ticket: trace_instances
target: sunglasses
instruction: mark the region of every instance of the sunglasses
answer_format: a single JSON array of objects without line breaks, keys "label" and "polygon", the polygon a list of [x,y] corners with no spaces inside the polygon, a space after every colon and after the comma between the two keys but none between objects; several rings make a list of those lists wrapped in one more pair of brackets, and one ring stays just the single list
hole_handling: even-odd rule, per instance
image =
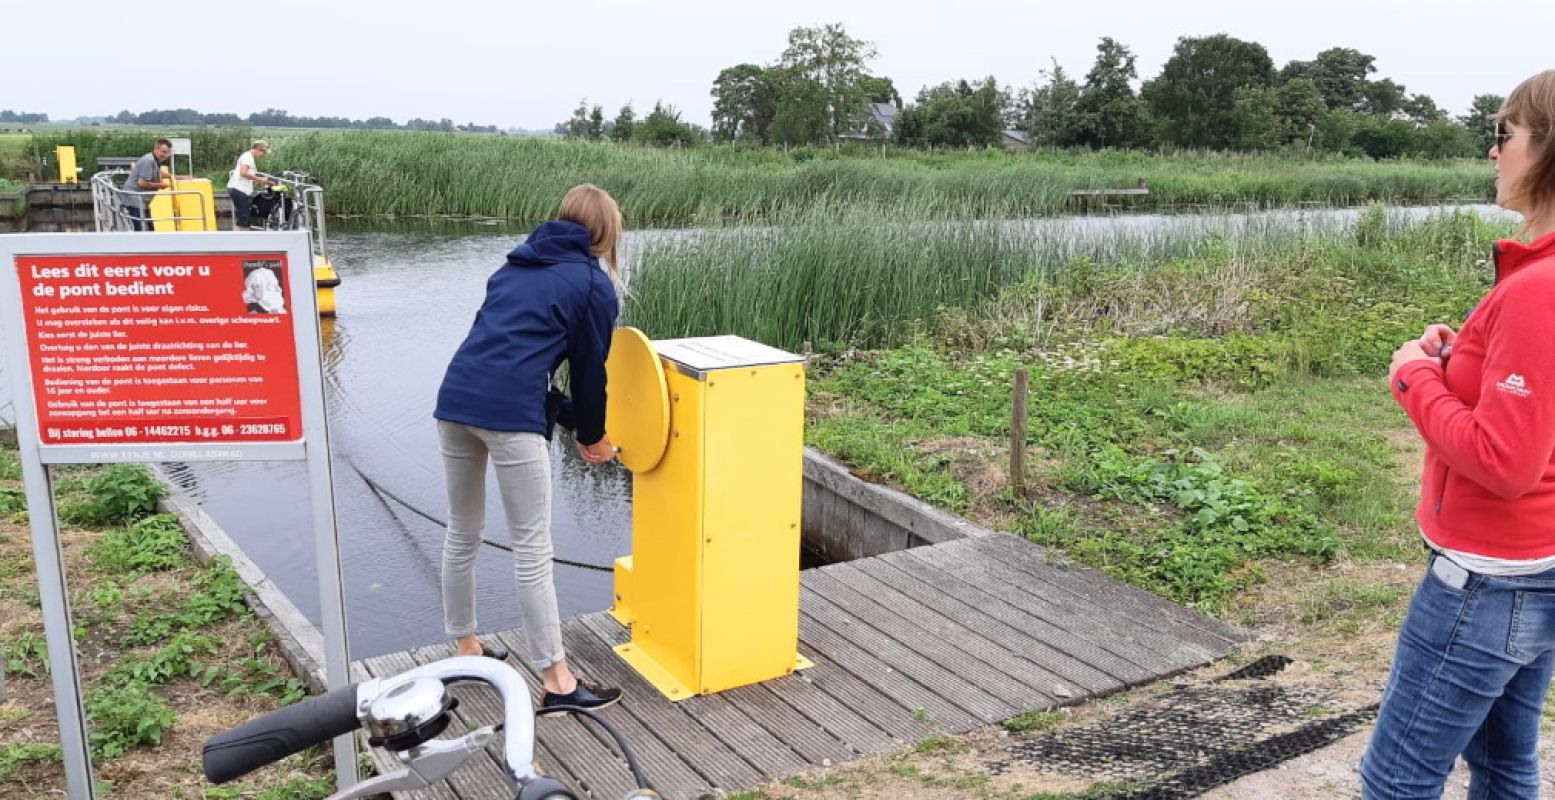
[{"label": "sunglasses", "polygon": [[1524,132],[1520,133],[1509,130],[1504,121],[1497,119],[1494,129],[1494,141],[1497,149],[1503,149],[1512,137],[1519,136],[1530,136],[1535,134],[1532,132]]}]

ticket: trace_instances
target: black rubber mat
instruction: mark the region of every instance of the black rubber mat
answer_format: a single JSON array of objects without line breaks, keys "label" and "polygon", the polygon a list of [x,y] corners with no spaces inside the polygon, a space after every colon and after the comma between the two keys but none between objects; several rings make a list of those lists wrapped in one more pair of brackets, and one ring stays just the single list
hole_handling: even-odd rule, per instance
[{"label": "black rubber mat", "polygon": [[1093,779],[1096,783],[1080,797],[1092,800],[1176,800],[1196,797],[1213,788],[1321,748],[1348,735],[1375,718],[1377,705],[1351,710],[1336,709],[1332,698],[1313,688],[1280,685],[1269,680],[1292,662],[1284,656],[1269,656],[1203,685],[1182,687],[1143,702],[1107,720],[1015,740],[985,766],[992,775],[1004,774],[1016,763],[1035,770]]}]

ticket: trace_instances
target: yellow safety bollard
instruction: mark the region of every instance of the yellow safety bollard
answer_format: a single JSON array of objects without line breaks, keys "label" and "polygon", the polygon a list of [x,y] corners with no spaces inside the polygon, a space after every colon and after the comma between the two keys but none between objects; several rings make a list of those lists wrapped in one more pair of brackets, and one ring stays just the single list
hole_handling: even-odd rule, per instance
[{"label": "yellow safety bollard", "polygon": [[63,184],[73,184],[79,182],[79,171],[76,160],[75,147],[68,145],[56,145],[56,157],[59,173],[59,181]]},{"label": "yellow safety bollard", "polygon": [[617,329],[608,359],[607,431],[624,466],[633,471],[632,554],[616,560],[614,617],[632,630],[632,642],[615,647],[624,660],[672,701],[712,693],[785,675],[812,665],[797,653],[803,453],[804,358],[733,335],[651,342],[636,328]]},{"label": "yellow safety bollard", "polygon": [[214,231],[218,230],[213,188],[210,179],[197,178],[177,180],[172,187],[174,194],[173,212],[177,219],[177,231]]},{"label": "yellow safety bollard", "polygon": [[171,185],[166,189],[160,190],[147,198],[149,215],[152,221],[152,229],[157,232],[194,231],[218,231],[218,220],[215,208],[213,188],[209,179],[197,178],[180,179],[172,176],[168,168],[163,166],[162,175]]}]

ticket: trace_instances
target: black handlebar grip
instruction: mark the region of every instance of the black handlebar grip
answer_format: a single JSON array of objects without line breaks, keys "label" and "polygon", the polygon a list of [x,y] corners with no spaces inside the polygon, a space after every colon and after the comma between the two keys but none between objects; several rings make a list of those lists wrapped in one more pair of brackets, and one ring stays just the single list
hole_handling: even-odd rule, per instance
[{"label": "black handlebar grip", "polygon": [[357,727],[356,685],[353,684],[276,710],[208,739],[203,747],[203,770],[207,780],[217,784],[224,783],[312,746],[351,732]]}]

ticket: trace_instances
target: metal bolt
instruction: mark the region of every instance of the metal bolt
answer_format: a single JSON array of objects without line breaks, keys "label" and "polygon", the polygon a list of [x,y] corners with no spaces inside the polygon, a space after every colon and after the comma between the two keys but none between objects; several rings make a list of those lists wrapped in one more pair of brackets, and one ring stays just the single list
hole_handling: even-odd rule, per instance
[{"label": "metal bolt", "polygon": [[672,401],[678,402],[681,396],[677,393],[673,393],[672,396]]}]

